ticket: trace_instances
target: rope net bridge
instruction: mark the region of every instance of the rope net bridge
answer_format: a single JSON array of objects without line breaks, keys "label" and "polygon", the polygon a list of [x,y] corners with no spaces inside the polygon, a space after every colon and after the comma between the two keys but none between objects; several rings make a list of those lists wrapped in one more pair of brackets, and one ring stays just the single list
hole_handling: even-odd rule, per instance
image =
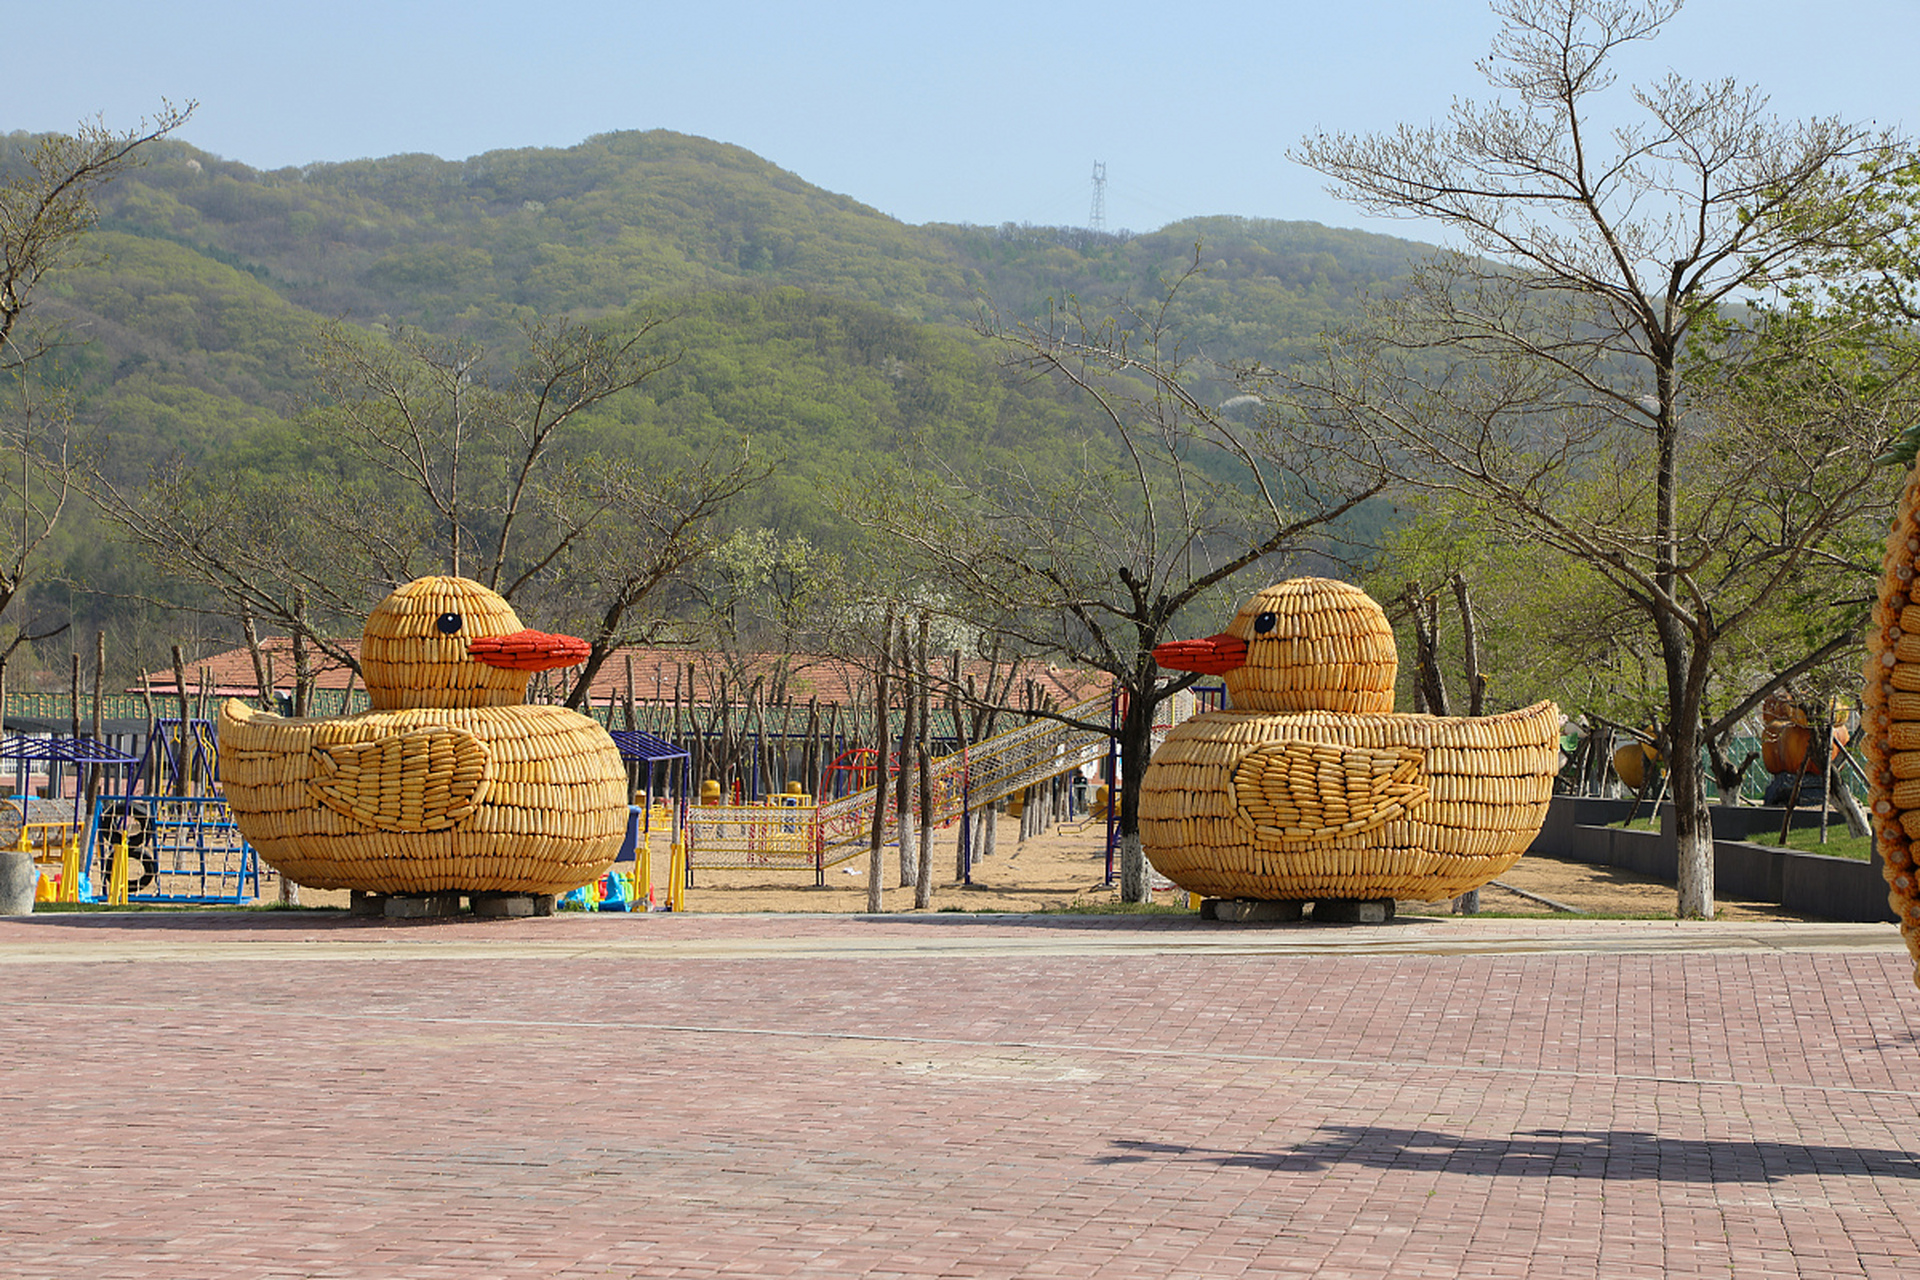
[{"label": "rope net bridge", "polygon": [[[878,788],[871,785],[820,805],[801,795],[771,797],[767,804],[702,806],[689,810],[687,844],[689,868],[808,869],[823,877],[825,870],[869,853],[875,800],[887,780]],[[1093,730],[1050,719],[1034,721],[931,761],[931,825],[945,828],[964,816],[1040,783],[1103,761],[1114,746],[1112,728]],[[1161,703],[1154,728],[1156,743],[1167,730],[1202,708],[1192,690],[1185,690]],[[1109,696],[1104,693],[1064,709],[1061,716],[1093,724],[1109,724],[1112,712]],[[919,818],[918,779],[909,787],[911,811]]]}]

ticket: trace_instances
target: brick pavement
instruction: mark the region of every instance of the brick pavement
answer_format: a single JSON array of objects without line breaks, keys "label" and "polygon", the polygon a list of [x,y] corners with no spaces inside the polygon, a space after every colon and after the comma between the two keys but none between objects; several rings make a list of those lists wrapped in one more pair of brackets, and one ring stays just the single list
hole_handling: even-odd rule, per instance
[{"label": "brick pavement", "polygon": [[1920,1266],[1920,1114],[1907,1092],[1920,1066],[1920,994],[1891,927],[1452,922],[1343,930],[1096,918],[594,917],[446,924],[227,914],[0,919],[1,1273],[14,1277],[884,1276],[943,1277],[1912,1276]]}]

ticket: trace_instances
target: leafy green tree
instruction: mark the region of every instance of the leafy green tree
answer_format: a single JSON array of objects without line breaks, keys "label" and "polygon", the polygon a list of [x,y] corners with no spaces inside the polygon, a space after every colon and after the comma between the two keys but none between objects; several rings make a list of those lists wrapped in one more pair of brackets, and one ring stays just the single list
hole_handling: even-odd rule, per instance
[{"label": "leafy green tree", "polygon": [[[1479,499],[1506,537],[1531,541],[1585,567],[1640,616],[1657,639],[1664,696],[1662,740],[1670,760],[1697,760],[1706,690],[1718,650],[1807,572],[1821,545],[1880,498],[1866,467],[1885,425],[1873,414],[1756,421],[1756,406],[1708,396],[1692,370],[1746,359],[1745,344],[1725,327],[1747,297],[1819,271],[1825,254],[1858,238],[1867,182],[1857,166],[1896,147],[1896,138],[1830,119],[1786,124],[1767,114],[1762,94],[1731,82],[1698,85],[1672,73],[1616,101],[1610,61],[1623,46],[1654,37],[1679,8],[1678,0],[1497,0],[1503,28],[1483,69],[1497,94],[1491,103],[1457,100],[1447,123],[1371,136],[1312,135],[1296,154],[1369,212],[1434,219],[1464,245],[1421,264],[1405,291],[1336,342],[1322,368],[1292,385],[1320,422],[1336,422],[1401,458],[1410,482]],[[1673,771],[1681,916],[1714,914],[1710,821],[1698,769]]]}]

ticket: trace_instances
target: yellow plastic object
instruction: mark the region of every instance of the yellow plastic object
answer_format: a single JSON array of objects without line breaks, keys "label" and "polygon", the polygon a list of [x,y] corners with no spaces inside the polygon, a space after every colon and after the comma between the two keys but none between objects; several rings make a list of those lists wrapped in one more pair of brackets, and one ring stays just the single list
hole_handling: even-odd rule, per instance
[{"label": "yellow plastic object", "polygon": [[652,857],[650,845],[650,832],[642,831],[636,851],[635,873],[635,902],[643,899],[650,907],[654,900]]},{"label": "yellow plastic object", "polygon": [[712,807],[721,805],[721,785],[717,779],[707,779],[702,782],[699,804],[704,807]]},{"label": "yellow plastic object", "polygon": [[126,837],[123,833],[115,842],[109,873],[106,900],[109,905],[126,905],[128,901],[128,846]]},{"label": "yellow plastic object", "polygon": [[686,854],[684,844],[676,840],[671,847],[669,882],[667,893],[669,911],[674,912],[685,912],[685,904]]},{"label": "yellow plastic object", "polygon": [[68,839],[65,845],[61,861],[60,897],[58,901],[76,904],[79,900],[81,848],[79,839],[75,836]]}]

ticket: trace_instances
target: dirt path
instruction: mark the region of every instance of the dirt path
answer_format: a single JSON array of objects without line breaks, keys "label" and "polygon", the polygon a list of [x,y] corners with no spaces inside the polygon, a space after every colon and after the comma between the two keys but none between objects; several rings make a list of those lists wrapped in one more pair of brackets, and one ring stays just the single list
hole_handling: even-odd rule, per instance
[{"label": "dirt path", "polygon": [[[996,855],[975,867],[970,885],[955,882],[955,832],[936,831],[934,910],[1031,912],[1118,901],[1117,886],[1105,882],[1104,826],[1058,829],[1020,843],[1015,819],[1001,818]],[[827,885],[814,886],[811,872],[696,871],[695,884],[685,897],[689,912],[865,912],[867,901],[866,857],[826,871]],[[1520,860],[1499,882],[1592,914],[1672,914],[1676,890],[1671,885],[1603,867],[1532,857]],[[1507,914],[1550,916],[1557,914],[1550,906],[1493,885],[1482,892],[1482,910]],[[898,851],[890,846],[883,853],[887,877],[883,900],[887,912],[912,911],[912,890],[898,887]],[[1717,914],[1730,919],[1805,919],[1772,905],[1720,899]],[[1447,904],[1406,904],[1402,911],[1444,914]],[[1156,895],[1157,902],[1185,903],[1181,892],[1165,891]]]}]

